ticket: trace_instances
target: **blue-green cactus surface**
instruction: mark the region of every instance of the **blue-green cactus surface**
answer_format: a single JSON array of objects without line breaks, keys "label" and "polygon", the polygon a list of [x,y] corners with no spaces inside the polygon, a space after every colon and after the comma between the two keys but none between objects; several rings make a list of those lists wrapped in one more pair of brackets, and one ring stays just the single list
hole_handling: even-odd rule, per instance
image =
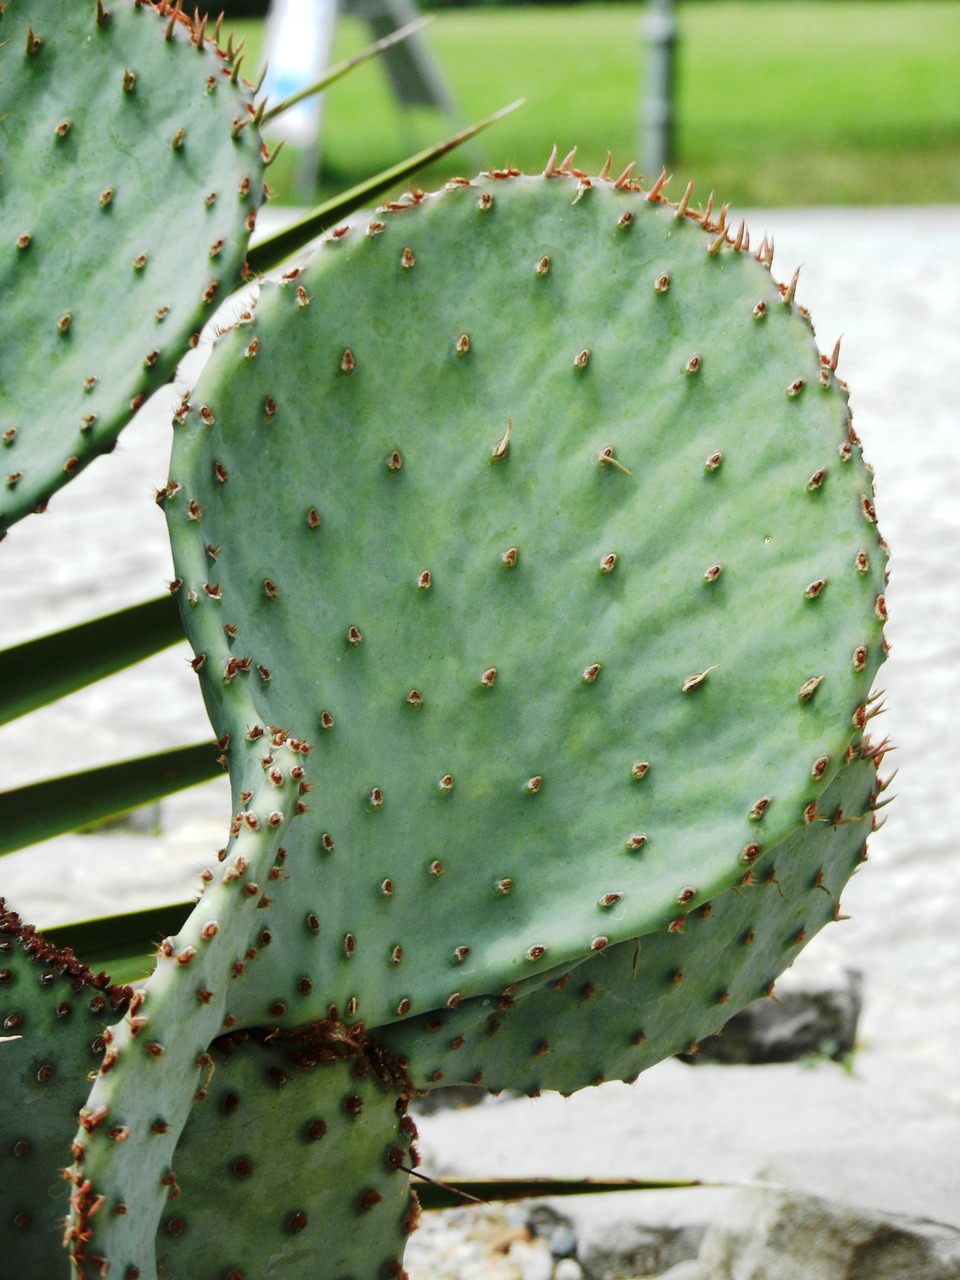
[{"label": "blue-green cactus surface", "polygon": [[263,159],[257,130],[246,127],[253,110],[249,92],[238,77],[233,51],[219,51],[200,22],[187,22],[167,5],[115,0],[106,7],[97,0],[6,0],[0,18],[3,63],[0,72],[0,297],[0,536],[23,515],[45,508],[51,495],[98,455],[108,451],[145,398],[167,381],[194,334],[237,283],[263,190]]}]

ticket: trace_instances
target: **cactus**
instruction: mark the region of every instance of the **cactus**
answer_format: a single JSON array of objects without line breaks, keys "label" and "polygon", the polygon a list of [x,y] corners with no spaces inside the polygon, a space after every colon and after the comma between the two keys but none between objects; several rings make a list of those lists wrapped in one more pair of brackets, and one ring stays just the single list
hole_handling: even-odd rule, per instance
[{"label": "cactus", "polygon": [[203,31],[166,5],[155,7],[140,0],[64,5],[51,0],[9,0],[2,11],[3,73],[0,83],[0,142],[3,152],[4,243],[0,251],[0,290],[6,301],[0,321],[0,350],[4,351],[0,420],[3,460],[0,489],[0,534],[28,512],[44,509],[52,493],[107,450],[147,396],[167,381],[193,335],[219,302],[236,286],[264,187],[260,138],[245,125],[253,110],[232,49],[222,53]]},{"label": "cactus", "polygon": [[[410,1148],[415,1131],[405,1109],[409,1092],[381,1055],[365,1053],[362,1038],[327,1024],[323,1044],[317,1032],[261,1042],[244,1033],[221,1037],[203,1058],[205,1085],[179,1145],[177,1181],[163,1175],[159,1261],[167,1276],[189,1280],[205,1265],[213,1275],[223,1262],[223,1223],[230,1221],[230,1245],[238,1268],[262,1247],[291,1274],[299,1274],[322,1247],[335,1275],[355,1257],[394,1263],[417,1216],[405,1172],[416,1159]],[[106,1024],[125,1013],[133,1026],[143,996],[91,972],[69,952],[55,949],[0,902],[0,1023],[14,1038],[4,1046],[5,1080],[19,1102],[4,1125],[0,1170],[9,1199],[0,1232],[4,1256],[16,1262],[21,1274],[42,1277],[63,1272],[63,1220],[71,1206],[79,1220],[66,1239],[81,1275],[87,1262],[82,1224],[103,1208],[86,1180],[63,1181],[63,1138],[80,1116],[85,1142],[99,1135],[116,1148],[127,1138],[105,1110],[85,1104],[89,1077],[102,1067],[114,1039]],[[275,1212],[260,1217],[249,1213],[247,1199],[264,1189]],[[158,1103],[151,1122],[151,1133],[159,1141],[165,1121]],[[337,1215],[344,1220],[339,1241],[330,1239],[326,1224]],[[321,1195],[304,1191],[316,1179]]]},{"label": "cactus", "polygon": [[4,1211],[0,1229],[1,1252],[25,1276],[45,1276],[66,1271],[59,1245],[69,1198],[61,1173],[67,1158],[64,1139],[71,1131],[89,1090],[88,1076],[98,1068],[105,1048],[102,1029],[126,1010],[131,990],[110,985],[103,975],[95,975],[69,952],[57,950],[21,921],[0,899],[0,1025],[7,1043],[2,1044],[5,1098],[0,1155],[0,1185],[4,1190]]},{"label": "cactus", "polygon": [[[695,1042],[770,985],[834,911],[872,823],[881,750],[865,742],[871,681],[882,656],[884,552],[843,386],[814,345],[808,320],[739,231],[630,182],[588,178],[565,166],[536,179],[503,172],[398,202],[330,235],[307,268],[263,288],[256,312],[221,339],[193,397],[178,413],[170,478],[164,491],[184,624],[234,790],[232,838],[183,932],[161,944],[157,968],[114,1037],[86,1107],[122,1126],[125,1142],[80,1127],[72,1176],[106,1211],[72,1219],[87,1257],[150,1272],[169,1179],[191,1164],[185,1128],[217,1035],[313,1036],[327,1054],[352,1035],[361,1056],[376,1058],[397,1092],[467,1081],[536,1092],[625,1077]],[[148,1126],[159,1105],[166,1129],[159,1139]]]},{"label": "cactus", "polygon": [[[412,1120],[406,1113],[407,1093],[380,1058],[363,1052],[360,1036],[331,1037],[331,1026],[319,1026],[316,1034],[261,1042],[246,1039],[246,1033],[220,1039],[210,1053],[209,1098],[196,1107],[176,1152],[177,1196],[165,1205],[158,1234],[157,1259],[165,1276],[187,1280],[199,1275],[313,1275],[321,1257],[325,1275],[399,1276],[405,1240],[417,1221],[417,1200],[410,1187]],[[263,1212],[251,1212],[251,1204],[262,1204]]]},{"label": "cactus", "polygon": [[[229,838],[180,932],[160,942],[152,975],[133,987],[115,987],[2,909],[0,931],[6,1102],[0,1252],[32,1274],[123,1277],[400,1276],[403,1239],[416,1223],[410,1095],[454,1083],[569,1092],[688,1051],[771,984],[836,909],[875,818],[885,744],[870,745],[871,684],[883,656],[885,546],[876,529],[871,485],[833,356],[820,356],[793,282],[777,286],[766,241],[752,254],[744,227],[629,179],[592,178],[553,157],[537,178],[504,169],[393,202],[331,230],[307,265],[269,283],[219,339],[198,385],[177,411],[169,479],[161,491],[176,564],[174,592],[233,795]],[[5,224],[22,229],[1,268],[7,335],[36,334],[4,376],[3,443],[10,453],[0,533],[113,442],[135,404],[168,375],[212,302],[238,277],[263,180],[257,112],[228,52],[165,4],[58,9],[48,0],[10,0],[0,12],[7,48],[2,101]],[[64,200],[38,202],[32,168],[58,174]]]},{"label": "cactus", "polygon": [[[858,450],[850,441],[846,397],[788,298],[744,249],[643,193],[560,176],[461,184],[416,208],[395,209],[328,242],[301,276],[264,292],[253,322],[222,341],[177,433],[167,503],[186,625],[214,728],[228,741],[236,793],[253,791],[261,763],[243,764],[250,725],[283,725],[319,755],[296,841],[311,853],[290,861],[300,903],[316,903],[325,941],[313,950],[319,1011],[355,1001],[367,1025],[437,1008],[661,928],[765,867],[768,854],[802,825],[821,857],[819,798],[863,729],[870,683],[881,653],[883,563]],[[253,439],[260,465],[243,465]]]}]

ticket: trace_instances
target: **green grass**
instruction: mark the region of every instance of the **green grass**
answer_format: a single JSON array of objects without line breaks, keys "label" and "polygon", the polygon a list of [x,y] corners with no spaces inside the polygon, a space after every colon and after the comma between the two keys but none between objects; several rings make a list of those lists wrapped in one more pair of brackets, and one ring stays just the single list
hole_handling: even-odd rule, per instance
[{"label": "green grass", "polygon": [[[960,202],[960,3],[944,0],[735,3],[677,3],[681,35],[677,56],[676,139],[672,191],[677,198],[688,177],[738,205]],[[467,121],[479,118],[522,95],[527,104],[484,136],[473,154],[453,158],[422,182],[485,164],[539,169],[555,141],[562,150],[579,143],[578,162],[595,170],[609,147],[618,166],[638,155],[643,56],[637,28],[644,5],[465,9],[440,13],[425,34]],[[327,97],[324,132],[324,191],[336,190],[447,134],[448,122],[434,112],[397,110],[380,67],[370,63],[340,82]],[[336,54],[343,57],[365,43],[365,27],[346,19],[339,24]],[[288,187],[293,165],[283,157],[273,178],[281,196]],[[261,29],[241,24],[255,44]]]}]

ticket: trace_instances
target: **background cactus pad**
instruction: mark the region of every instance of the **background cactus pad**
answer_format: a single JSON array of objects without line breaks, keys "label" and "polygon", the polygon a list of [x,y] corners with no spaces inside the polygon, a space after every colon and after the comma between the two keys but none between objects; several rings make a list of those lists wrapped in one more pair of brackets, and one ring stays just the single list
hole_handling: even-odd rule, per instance
[{"label": "background cactus pad", "polygon": [[219,52],[199,25],[182,20],[168,7],[127,0],[62,4],[51,0],[6,0],[0,19],[3,60],[0,96],[0,218],[4,227],[0,266],[0,536],[13,521],[46,504],[51,494],[115,441],[139,404],[170,376],[195,330],[236,283],[263,190],[261,144],[254,128],[242,127],[252,112],[248,93],[235,74],[233,53]]}]

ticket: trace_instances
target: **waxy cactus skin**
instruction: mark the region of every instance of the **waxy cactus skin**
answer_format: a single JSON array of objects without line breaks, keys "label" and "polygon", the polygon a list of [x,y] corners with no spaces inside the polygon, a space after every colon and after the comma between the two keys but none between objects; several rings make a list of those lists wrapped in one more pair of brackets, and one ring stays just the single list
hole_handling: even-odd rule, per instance
[{"label": "waxy cactus skin", "polygon": [[45,508],[50,496],[98,455],[108,451],[141,403],[168,379],[195,333],[237,283],[263,190],[263,159],[255,129],[237,128],[252,112],[249,93],[235,73],[233,54],[219,51],[200,25],[186,21],[168,6],[118,0],[105,7],[94,0],[65,4],[50,0],[7,0],[2,13],[3,68],[0,80],[0,146],[2,150],[0,284],[0,533],[28,513]]},{"label": "waxy cactus skin", "polygon": [[167,506],[184,609],[213,723],[236,744],[249,723],[282,724],[311,742],[309,810],[297,827],[310,852],[290,872],[319,903],[322,935],[311,952],[318,1003],[355,1001],[368,1026],[441,1008],[656,929],[735,884],[799,826],[859,739],[873,672],[880,659],[884,554],[864,507],[870,484],[850,437],[846,396],[794,306],[751,255],[644,193],[561,177],[487,179],[366,220],[324,245],[301,276],[264,291],[253,322],[224,338],[177,432]]}]

